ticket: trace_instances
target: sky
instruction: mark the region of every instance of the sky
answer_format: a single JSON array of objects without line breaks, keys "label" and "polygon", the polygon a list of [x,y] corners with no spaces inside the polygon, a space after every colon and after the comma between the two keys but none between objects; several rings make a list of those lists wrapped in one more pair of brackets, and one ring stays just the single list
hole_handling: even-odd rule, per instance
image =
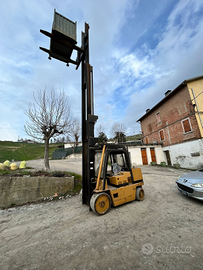
[{"label": "sky", "polygon": [[[74,64],[67,67],[65,63],[54,59],[50,61],[47,54],[39,49],[40,46],[49,49],[50,39],[39,32],[41,28],[51,33],[53,20],[54,10],[73,21],[77,21],[77,46],[81,46],[81,31],[84,31],[84,22],[88,23],[90,27],[89,33],[90,47],[90,63],[93,67],[94,73],[94,96],[95,114],[99,116],[95,129],[97,131],[100,125],[108,137],[112,137],[112,126],[118,122],[125,126],[126,135],[133,135],[140,132],[140,124],[136,121],[145,113],[146,109],[151,108],[164,97],[164,93],[168,90],[172,90],[185,80],[198,76],[203,75],[203,0],[96,0],[65,0],[61,1],[47,0],[0,0],[0,31],[1,35],[0,54],[0,140],[11,140],[16,141],[20,138],[32,139],[24,132],[24,125],[28,119],[25,112],[29,104],[33,102],[33,95],[46,88],[47,92],[64,90],[68,98],[73,118],[81,119],[81,69],[76,70]],[[76,56],[73,52],[72,59],[75,60]]]}]

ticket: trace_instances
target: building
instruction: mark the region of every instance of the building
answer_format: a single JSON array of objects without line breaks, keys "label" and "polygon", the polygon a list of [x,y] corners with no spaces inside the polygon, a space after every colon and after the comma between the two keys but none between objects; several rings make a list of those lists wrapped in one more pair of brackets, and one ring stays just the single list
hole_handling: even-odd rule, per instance
[{"label": "building", "polygon": [[173,90],[174,91],[169,90],[165,93],[165,97],[151,109],[146,110],[146,113],[138,121],[141,125],[143,140],[144,144],[159,143],[163,144],[164,157],[168,165],[178,164],[182,167],[195,169],[203,167],[203,76],[200,76],[184,81]]},{"label": "building", "polygon": [[[64,148],[71,148],[76,147],[75,144],[77,143],[73,142],[70,142],[72,143],[66,143],[64,144]],[[78,145],[76,146],[82,146],[82,142],[78,142]]]},{"label": "building", "polygon": [[128,150],[130,154],[131,162],[132,166],[147,165],[148,165],[152,162],[159,164],[165,160],[165,158],[162,147],[162,144],[142,144],[140,145],[132,145],[128,146]]}]

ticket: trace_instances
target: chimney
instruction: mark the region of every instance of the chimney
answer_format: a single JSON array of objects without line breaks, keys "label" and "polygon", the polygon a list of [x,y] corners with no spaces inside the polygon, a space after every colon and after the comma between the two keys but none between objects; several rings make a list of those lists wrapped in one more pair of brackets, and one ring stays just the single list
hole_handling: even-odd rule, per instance
[{"label": "chimney", "polygon": [[167,90],[165,93],[165,97],[169,95],[170,94],[172,90]]}]

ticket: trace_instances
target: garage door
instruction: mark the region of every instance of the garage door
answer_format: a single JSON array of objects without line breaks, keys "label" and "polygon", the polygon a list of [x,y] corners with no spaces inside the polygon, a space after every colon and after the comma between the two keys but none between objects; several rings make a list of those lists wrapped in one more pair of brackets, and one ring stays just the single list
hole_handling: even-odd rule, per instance
[{"label": "garage door", "polygon": [[147,155],[146,150],[145,148],[141,148],[141,152],[143,165],[148,165]]},{"label": "garage door", "polygon": [[156,162],[156,161],[155,149],[154,148],[150,148],[151,158],[152,162]]}]

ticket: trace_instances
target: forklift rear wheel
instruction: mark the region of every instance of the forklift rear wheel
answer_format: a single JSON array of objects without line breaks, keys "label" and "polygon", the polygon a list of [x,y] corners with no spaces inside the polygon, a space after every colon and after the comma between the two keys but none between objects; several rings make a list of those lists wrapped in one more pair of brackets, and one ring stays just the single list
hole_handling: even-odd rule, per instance
[{"label": "forklift rear wheel", "polygon": [[94,193],[91,198],[90,203],[91,208],[96,214],[101,215],[102,215],[108,212],[108,211],[111,207],[111,200],[110,196],[106,193],[102,192],[103,193]]},{"label": "forklift rear wheel", "polygon": [[138,201],[142,201],[143,200],[145,195],[144,192],[143,188],[139,187],[136,189],[136,198]]}]

